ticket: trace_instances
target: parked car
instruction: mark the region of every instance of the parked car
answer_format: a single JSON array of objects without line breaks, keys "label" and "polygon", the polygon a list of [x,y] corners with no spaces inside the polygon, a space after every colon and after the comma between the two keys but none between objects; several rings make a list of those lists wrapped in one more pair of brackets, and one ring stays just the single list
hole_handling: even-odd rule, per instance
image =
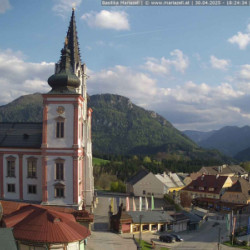
[{"label": "parked car", "polygon": [[170,243],[175,242],[175,240],[173,236],[169,235],[161,235],[159,238],[159,240],[165,242]]},{"label": "parked car", "polygon": [[216,222],[211,226],[214,227],[220,225],[220,223]]},{"label": "parked car", "polygon": [[170,235],[175,238],[175,241],[179,242],[184,240],[178,235],[176,234],[172,234]]}]

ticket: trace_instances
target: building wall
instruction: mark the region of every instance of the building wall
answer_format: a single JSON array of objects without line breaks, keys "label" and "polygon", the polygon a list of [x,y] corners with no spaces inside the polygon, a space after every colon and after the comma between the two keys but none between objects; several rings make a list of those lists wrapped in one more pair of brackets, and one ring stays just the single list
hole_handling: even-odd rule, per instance
[{"label": "building wall", "polygon": [[18,241],[17,245],[19,250],[31,250],[29,249],[36,250],[50,250],[54,249],[59,250],[85,250],[84,241],[80,241],[68,243],[48,244],[44,245],[40,244],[38,247],[38,245],[35,241],[33,245],[32,244],[26,245],[25,243]]},{"label": "building wall", "polygon": [[181,221],[183,222],[179,222],[173,223],[173,231],[175,232],[179,232],[186,231],[187,229],[187,221]]},{"label": "building wall", "polygon": [[[48,156],[47,161],[47,180],[48,198],[48,202],[51,206],[52,204],[61,205],[68,205],[73,204],[73,157],[71,156],[60,156],[61,159],[65,160],[64,163],[64,181],[57,181],[55,177],[55,162],[58,158],[58,156]],[[56,198],[55,195],[55,184],[59,182],[66,186],[65,187],[65,197],[63,198]]]},{"label": "building wall", "polygon": [[[147,175],[139,181],[134,185],[134,195],[137,196],[141,196],[150,195],[154,194],[154,197],[158,198],[162,198],[166,192],[166,189],[164,192],[164,184],[160,181],[158,179],[154,174],[150,173]],[[145,195],[144,193],[143,191],[145,191]]]},{"label": "building wall", "polygon": [[[4,198],[13,200],[18,199],[20,199],[19,182],[19,158],[18,154],[5,154],[3,157],[3,171],[4,183],[3,187],[4,193]],[[15,159],[15,177],[7,177],[7,158],[11,156],[13,156]],[[8,192],[7,187],[8,184],[15,184],[15,192]]]},{"label": "building wall", "polygon": [[224,189],[232,186],[233,183],[230,177],[228,177],[224,184],[222,188]]},{"label": "building wall", "polygon": [[221,199],[222,201],[227,202],[242,204],[248,204],[250,201],[250,200],[247,199],[242,193],[238,192],[231,192],[227,191],[222,195]]},{"label": "building wall", "polygon": [[[75,98],[48,98],[48,101],[56,101],[59,103],[57,104],[49,104],[48,106],[48,110],[47,131],[47,144],[48,148],[71,148],[73,144],[74,132],[73,127],[74,129],[74,110],[73,101],[75,101]],[[60,116],[66,118],[65,119],[64,129],[64,138],[56,138],[56,118]],[[57,108],[62,105],[65,109],[65,113],[61,115],[57,114]],[[72,104],[66,104],[63,102],[69,102],[67,101],[72,101]]]},{"label": "building wall", "polygon": [[84,166],[85,173],[84,186],[84,190],[85,202],[87,206],[92,206],[93,202],[94,194],[94,179],[93,174],[92,155],[92,150],[91,131],[91,110],[88,111],[88,116],[85,128],[85,139],[84,143],[85,147],[84,146],[85,152],[85,157]]},{"label": "building wall", "polygon": [[[37,201],[42,201],[42,157],[38,155],[24,155],[23,158],[23,198],[24,200]],[[33,157],[37,159],[37,177],[35,178],[29,178],[27,177],[28,169],[27,170],[28,165],[27,160],[29,157]],[[29,194],[28,191],[28,185],[36,185],[37,189],[36,187],[37,193],[35,194]]]},{"label": "building wall", "polygon": [[193,199],[194,198],[202,197],[216,199],[220,199],[220,195],[218,194],[210,193],[202,192],[192,191],[184,190],[182,191],[181,189],[181,193],[184,192],[182,193],[187,193],[189,196],[190,197]]}]

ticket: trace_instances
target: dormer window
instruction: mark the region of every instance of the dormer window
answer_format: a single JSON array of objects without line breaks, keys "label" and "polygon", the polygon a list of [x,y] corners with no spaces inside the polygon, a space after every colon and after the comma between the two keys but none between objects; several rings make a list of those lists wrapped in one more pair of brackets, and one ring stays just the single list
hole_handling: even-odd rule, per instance
[{"label": "dormer window", "polygon": [[64,129],[65,125],[64,127],[65,122],[65,118],[60,116],[56,118],[56,138],[64,138]]}]

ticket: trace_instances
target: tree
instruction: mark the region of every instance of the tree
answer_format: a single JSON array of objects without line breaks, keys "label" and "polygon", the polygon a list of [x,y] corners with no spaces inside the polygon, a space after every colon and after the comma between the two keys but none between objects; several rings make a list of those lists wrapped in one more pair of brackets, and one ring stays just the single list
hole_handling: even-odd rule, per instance
[{"label": "tree", "polygon": [[143,160],[143,163],[147,163],[145,164],[150,163],[152,162],[150,157],[149,156],[145,156]]},{"label": "tree", "polygon": [[250,162],[248,161],[246,162],[242,162],[240,165],[248,172],[250,172]]},{"label": "tree", "polygon": [[180,194],[180,198],[182,207],[191,207],[192,199],[188,193],[186,192],[181,192]]},{"label": "tree", "polygon": [[120,181],[114,181],[116,182],[111,182],[110,186],[110,190],[113,192],[120,192],[125,193],[126,191],[126,187],[124,183]]}]

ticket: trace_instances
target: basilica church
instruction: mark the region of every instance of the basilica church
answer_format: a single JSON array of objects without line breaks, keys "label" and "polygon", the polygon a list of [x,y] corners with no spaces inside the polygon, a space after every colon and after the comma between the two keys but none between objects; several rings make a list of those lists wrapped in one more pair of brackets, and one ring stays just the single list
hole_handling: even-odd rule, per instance
[{"label": "basilica church", "polygon": [[71,207],[77,209],[81,209],[85,206],[90,208],[93,204],[94,194],[94,185],[92,159],[91,124],[91,118],[92,110],[87,105],[86,70],[86,66],[81,62],[79,46],[76,28],[75,14],[73,10],[63,49],[62,50],[59,62],[55,64],[55,73],[48,78],[48,83],[51,88],[49,92],[43,95],[43,119],[42,123],[0,123],[0,200],[9,200],[33,202],[47,205]]}]

